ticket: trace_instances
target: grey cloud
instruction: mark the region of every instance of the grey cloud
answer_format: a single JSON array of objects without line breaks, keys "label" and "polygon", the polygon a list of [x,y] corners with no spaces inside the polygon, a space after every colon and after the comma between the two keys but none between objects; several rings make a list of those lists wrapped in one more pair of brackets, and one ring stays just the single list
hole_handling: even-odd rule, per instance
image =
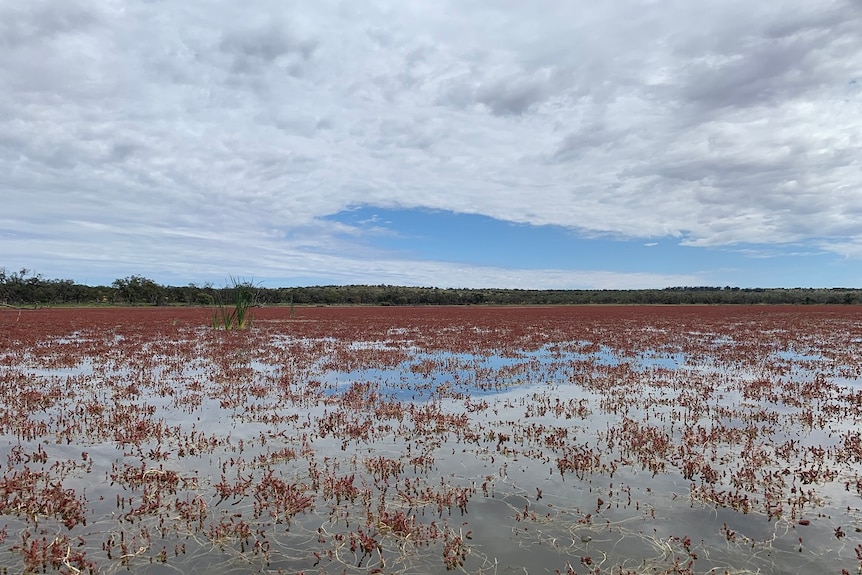
[{"label": "grey cloud", "polygon": [[549,96],[559,90],[557,79],[549,70],[539,70],[531,72],[521,70],[503,74],[488,74],[477,79],[472,74],[448,81],[443,93],[438,98],[438,102],[463,108],[477,103],[486,106],[494,116],[519,116],[527,113],[536,106],[547,100]]},{"label": "grey cloud", "polygon": [[25,111],[37,109],[39,104],[62,105],[64,96],[97,99],[118,85],[111,65],[117,54],[108,26],[114,16],[100,3],[85,3],[71,1],[67,3],[37,2],[8,3],[0,8],[0,48],[0,84],[19,92],[15,97],[23,102],[38,104]]},{"label": "grey cloud", "polygon": [[465,108],[471,105],[475,102],[475,87],[467,76],[458,78],[446,80],[443,91],[436,100],[436,103],[440,105],[450,105],[459,108]]},{"label": "grey cloud", "polygon": [[593,119],[586,121],[574,131],[563,138],[553,153],[552,158],[554,162],[567,162],[582,159],[593,150],[600,150],[622,145],[626,137],[625,133],[610,129],[602,119]]},{"label": "grey cloud", "polygon": [[390,31],[379,26],[371,26],[366,29],[366,33],[369,39],[371,39],[375,46],[378,48],[386,49],[393,45],[395,39]]},{"label": "grey cloud", "polygon": [[764,36],[773,39],[782,39],[812,34],[819,36],[825,32],[835,34],[837,30],[846,33],[850,33],[854,30],[853,21],[860,18],[858,2],[854,0],[844,0],[846,1],[833,2],[819,6],[810,5],[808,10],[784,10],[777,14],[777,20],[763,26]]},{"label": "grey cloud", "polygon": [[40,0],[33,0],[25,3],[10,2],[0,7],[0,45],[5,44],[7,48],[49,40],[61,35],[85,32],[101,20],[94,4],[71,0],[58,3]]},{"label": "grey cloud", "polygon": [[302,38],[286,23],[277,19],[260,26],[226,32],[218,47],[233,58],[233,71],[239,73],[248,73],[257,70],[261,65],[282,64],[296,74],[301,70],[302,65],[311,58],[317,46],[317,42],[312,39]]},{"label": "grey cloud", "polygon": [[134,157],[140,151],[144,149],[142,146],[135,142],[127,141],[119,141],[111,144],[108,156],[108,161],[112,163],[117,162],[124,162]]},{"label": "grey cloud", "polygon": [[514,77],[510,77],[481,84],[477,87],[475,98],[477,102],[487,105],[495,115],[522,115],[533,106],[544,100],[548,92],[548,85],[540,80]]},{"label": "grey cloud", "polygon": [[855,67],[850,63],[859,55],[862,24],[862,12],[845,4],[842,10],[827,8],[821,11],[797,13],[791,10],[779,15],[780,20],[761,29],[743,29],[739,36],[733,37],[728,33],[726,38],[733,41],[695,55],[682,70],[683,98],[712,108],[768,106],[799,97],[845,78]]},{"label": "grey cloud", "polygon": [[779,100],[798,97],[808,90],[816,89],[820,86],[817,78],[811,75],[811,46],[798,42],[789,42],[784,45],[761,46],[745,53],[733,56],[718,64],[694,64],[686,82],[687,86],[683,93],[686,99],[702,103],[714,108],[729,106],[742,107],[770,105]]}]

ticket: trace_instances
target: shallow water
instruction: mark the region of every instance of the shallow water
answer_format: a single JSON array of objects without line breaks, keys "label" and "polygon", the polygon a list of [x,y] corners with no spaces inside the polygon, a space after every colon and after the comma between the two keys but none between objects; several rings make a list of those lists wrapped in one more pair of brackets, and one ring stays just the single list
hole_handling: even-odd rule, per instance
[{"label": "shallow water", "polygon": [[858,366],[836,362],[826,335],[836,319],[806,318],[805,347],[791,341],[762,345],[783,323],[795,325],[795,315],[760,318],[740,334],[734,322],[714,320],[709,331],[686,329],[703,318],[667,324],[658,316],[595,319],[591,330],[558,321],[559,311],[532,310],[513,320],[508,310],[478,318],[453,312],[443,322],[426,311],[381,319],[322,318],[302,323],[274,316],[247,333],[214,332],[198,325],[138,324],[43,333],[37,341],[13,340],[2,359],[1,505],[5,524],[0,561],[17,571],[168,573],[206,570],[214,575],[253,572],[379,572],[562,573],[771,573],[854,572],[860,566],[862,470],[859,379],[846,376]]}]

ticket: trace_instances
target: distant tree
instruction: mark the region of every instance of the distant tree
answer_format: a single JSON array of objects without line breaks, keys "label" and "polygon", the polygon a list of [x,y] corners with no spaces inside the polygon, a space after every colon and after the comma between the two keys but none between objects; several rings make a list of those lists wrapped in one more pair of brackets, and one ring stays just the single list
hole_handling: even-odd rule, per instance
[{"label": "distant tree", "polygon": [[152,280],[138,275],[134,275],[121,279],[116,279],[112,284],[112,286],[121,300],[131,304],[138,303],[147,303],[153,305],[160,305],[164,297],[164,288]]}]

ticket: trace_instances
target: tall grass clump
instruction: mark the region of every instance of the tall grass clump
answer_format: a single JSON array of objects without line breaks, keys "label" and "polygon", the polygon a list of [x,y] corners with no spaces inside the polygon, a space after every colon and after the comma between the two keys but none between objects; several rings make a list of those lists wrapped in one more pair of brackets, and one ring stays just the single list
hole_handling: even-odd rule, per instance
[{"label": "tall grass clump", "polygon": [[253,283],[249,281],[243,281],[232,277],[230,279],[231,285],[221,292],[229,292],[232,296],[232,305],[225,302],[223,296],[219,296],[213,313],[212,324],[214,329],[223,329],[227,331],[242,330],[252,326],[252,315],[251,310],[256,304],[256,291]]}]

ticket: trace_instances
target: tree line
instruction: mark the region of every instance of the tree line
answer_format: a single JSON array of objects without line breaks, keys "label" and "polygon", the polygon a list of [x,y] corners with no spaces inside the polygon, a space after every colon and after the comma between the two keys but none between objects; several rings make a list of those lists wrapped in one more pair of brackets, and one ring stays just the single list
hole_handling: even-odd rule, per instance
[{"label": "tree line", "polygon": [[[468,289],[375,285],[330,285],[321,286],[269,288],[254,285],[254,298],[257,305],[525,305],[640,304],[862,304],[862,288],[756,288],[685,286],[656,289],[618,290],[576,290]],[[117,279],[107,286],[93,286],[80,284],[70,279],[47,279],[27,269],[12,272],[0,267],[0,304],[16,307],[63,305],[190,305],[207,306],[232,300],[237,286],[216,287],[211,284],[176,286],[165,286],[143,276],[135,275]]]}]

